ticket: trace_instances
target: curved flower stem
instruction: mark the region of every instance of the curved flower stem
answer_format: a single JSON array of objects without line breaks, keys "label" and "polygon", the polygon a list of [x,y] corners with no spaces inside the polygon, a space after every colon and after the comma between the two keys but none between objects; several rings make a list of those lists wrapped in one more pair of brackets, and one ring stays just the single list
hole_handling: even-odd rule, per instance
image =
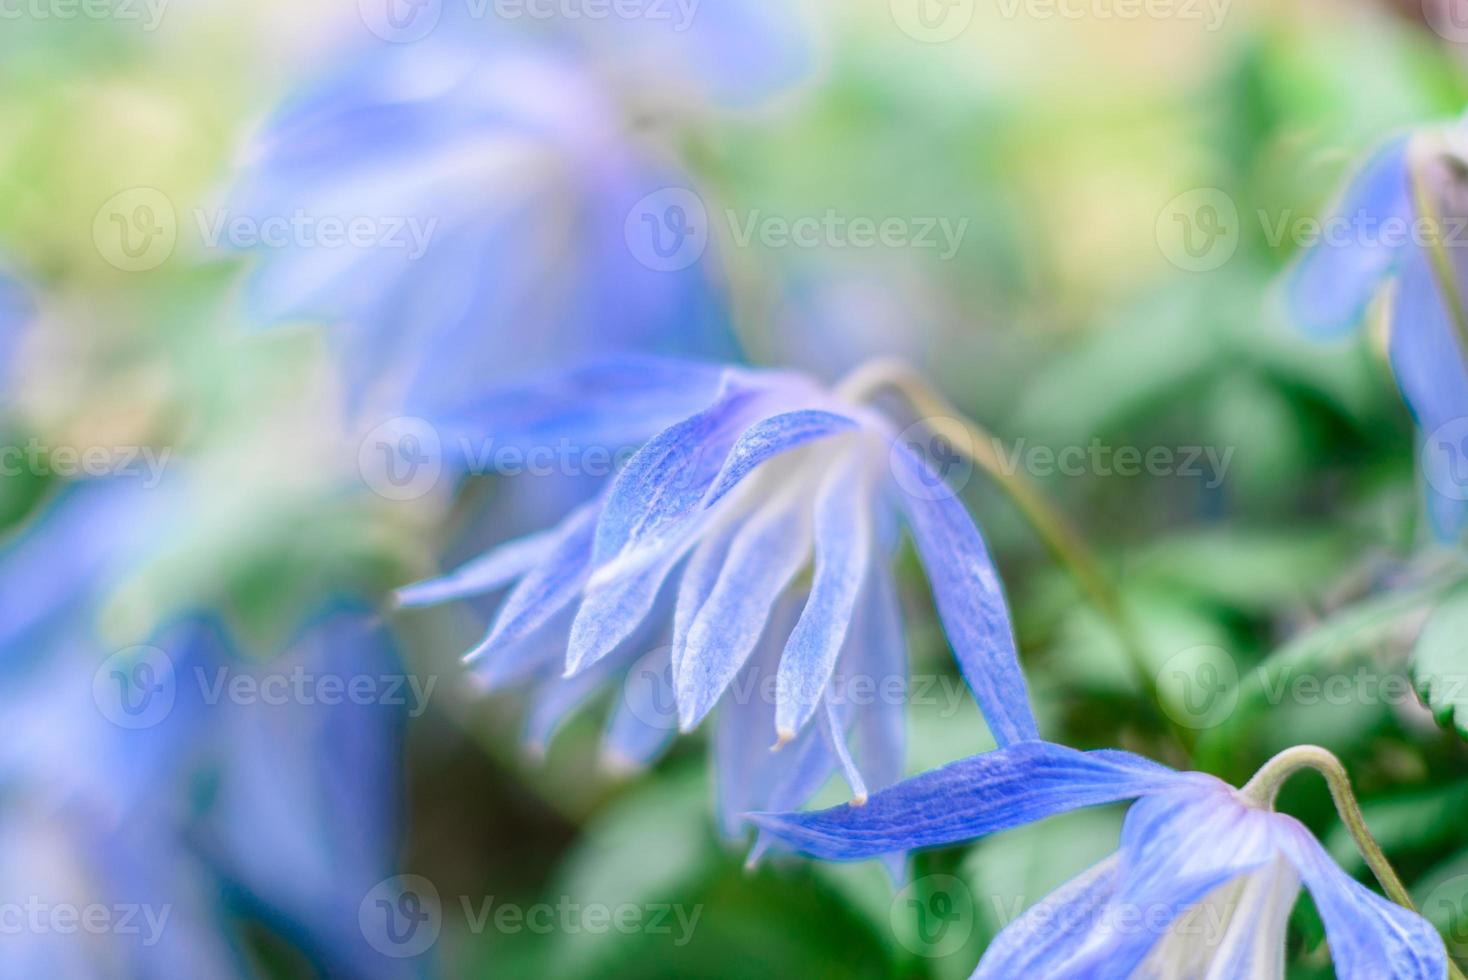
[{"label": "curved flower stem", "polygon": [[[1280,752],[1262,766],[1240,793],[1260,807],[1273,810],[1281,787],[1294,774],[1305,769],[1312,769],[1320,773],[1325,779],[1339,815],[1347,827],[1366,863],[1390,899],[1408,910],[1417,911],[1407,890],[1369,830],[1350,784],[1349,776],[1340,760],[1330,751],[1316,745],[1298,745]],[[1448,958],[1449,976],[1455,980],[1464,980],[1463,972]]]},{"label": "curved flower stem", "polygon": [[1427,156],[1435,147],[1415,139],[1406,150],[1410,188],[1414,207],[1421,219],[1427,223],[1430,242],[1425,248],[1432,272],[1457,335],[1460,354],[1468,367],[1468,308],[1457,284],[1452,263],[1446,249],[1446,229],[1430,191],[1424,174]]},{"label": "curved flower stem", "polygon": [[[1120,598],[1082,537],[1032,482],[1004,462],[997,446],[997,439],[950,404],[914,369],[903,362],[885,359],[868,362],[847,376],[839,386],[839,394],[856,401],[866,400],[886,388],[902,396],[931,431],[947,439],[956,452],[966,456],[1003,488],[1056,559],[1065,567],[1115,629],[1148,704],[1161,709],[1157,684],[1142,644]],[[1188,741],[1160,710],[1164,724],[1186,749]]]}]

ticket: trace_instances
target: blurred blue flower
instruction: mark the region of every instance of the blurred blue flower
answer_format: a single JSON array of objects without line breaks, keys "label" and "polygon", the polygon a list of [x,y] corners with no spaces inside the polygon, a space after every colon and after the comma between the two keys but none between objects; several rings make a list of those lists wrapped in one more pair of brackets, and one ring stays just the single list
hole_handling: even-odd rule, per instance
[{"label": "blurred blue flower", "polygon": [[[301,670],[311,677],[351,678],[397,672],[379,629],[367,629],[365,614],[340,609],[306,631],[298,649],[278,664],[244,667],[211,616],[195,615],[142,637],[133,645],[105,639],[99,616],[110,595],[148,558],[182,533],[180,499],[173,484],[146,491],[139,482],[116,479],[68,486],[0,547],[0,661],[7,739],[0,756],[0,788],[8,803],[0,822],[0,902],[28,916],[19,934],[6,937],[6,963],[22,976],[227,976],[245,973],[236,910],[223,897],[238,893],[255,915],[280,914],[272,923],[335,976],[404,976],[404,965],[373,950],[356,925],[358,905],[372,885],[395,871],[401,708],[384,703],[325,706],[293,699],[279,706],[257,698],[238,701],[224,684],[248,672]],[[130,916],[82,942],[56,927],[72,911],[91,907]]]},{"label": "blurred blue flower", "polygon": [[[403,589],[400,601],[414,607],[510,588],[487,636],[466,659],[487,687],[537,679],[541,693],[531,713],[531,739],[542,740],[564,713],[614,676],[623,677],[624,698],[607,731],[608,754],[624,762],[646,763],[677,729],[692,730],[725,698],[716,747],[725,774],[750,766],[774,775],[756,781],[767,790],[786,778],[811,793],[821,784],[804,771],[839,762],[858,797],[900,776],[903,693],[861,700],[845,696],[853,682],[878,683],[905,676],[902,632],[890,562],[901,516],[912,532],[955,654],[1000,745],[1037,737],[1000,583],[979,531],[953,490],[873,407],[799,374],[643,358],[608,362],[483,398],[457,423],[528,455],[549,446],[584,459],[640,444],[600,495],[552,529],[503,545],[442,578]],[[864,778],[846,745],[850,729],[874,773]],[[800,744],[764,767],[770,738]],[[730,806],[745,806],[742,779],[728,779]]]},{"label": "blurred blue flower", "polygon": [[1302,253],[1288,279],[1286,296],[1291,315],[1309,334],[1325,338],[1339,336],[1358,326],[1372,300],[1394,279],[1390,312],[1390,354],[1399,386],[1427,439],[1422,455],[1431,522],[1439,537],[1456,540],[1468,526],[1468,327],[1463,302],[1468,290],[1468,240],[1460,233],[1468,214],[1468,165],[1444,144],[1439,134],[1426,131],[1393,140],[1377,150],[1352,180],[1331,215],[1324,220],[1325,234]]},{"label": "blurred blue flower", "polygon": [[1444,941],[1422,917],[1384,899],[1343,873],[1302,823],[1261,806],[1220,780],[1202,773],[1178,773],[1127,752],[1085,752],[1033,741],[957,762],[875,794],[864,808],[842,807],[818,812],[750,815],[763,834],[803,853],[832,860],[856,860],[972,839],[1074,809],[1132,799],[1117,852],[1034,905],[1002,931],[985,953],[974,977],[1283,977],[1286,926],[1303,881],[1323,919],[1337,975],[1344,978],[1416,978],[1438,980],[1447,974]]},{"label": "blurred blue flower", "polygon": [[[581,358],[625,351],[715,357],[735,355],[723,286],[698,217],[688,178],[669,159],[635,140],[629,121],[581,47],[555,35],[535,38],[445,26],[422,42],[376,49],[291,102],[269,123],[247,161],[226,217],[246,227],[279,232],[256,247],[249,291],[256,314],[267,320],[322,319],[333,329],[351,402],[359,412],[437,418],[491,385]],[[672,253],[655,252],[639,219],[676,223],[662,242]],[[358,232],[329,248],[317,234],[331,222]]]}]

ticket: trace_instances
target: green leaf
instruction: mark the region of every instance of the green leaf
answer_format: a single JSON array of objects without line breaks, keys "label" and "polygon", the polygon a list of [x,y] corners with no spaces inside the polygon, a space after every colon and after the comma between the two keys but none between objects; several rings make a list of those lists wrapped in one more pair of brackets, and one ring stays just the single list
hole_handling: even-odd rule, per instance
[{"label": "green leaf", "polygon": [[1412,655],[1412,675],[1419,694],[1442,724],[1451,724],[1460,735],[1468,738],[1468,648],[1464,645],[1468,636],[1468,587],[1459,587],[1447,596],[1432,613],[1419,636]]}]

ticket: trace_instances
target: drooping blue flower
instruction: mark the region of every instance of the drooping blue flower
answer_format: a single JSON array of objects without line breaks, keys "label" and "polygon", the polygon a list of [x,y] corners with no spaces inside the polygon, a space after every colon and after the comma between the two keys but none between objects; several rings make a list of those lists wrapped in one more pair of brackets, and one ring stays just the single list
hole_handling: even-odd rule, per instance
[{"label": "drooping blue flower", "polygon": [[1288,279],[1286,294],[1290,315],[1307,333],[1324,338],[1340,336],[1359,325],[1373,299],[1392,283],[1389,325],[1391,361],[1400,387],[1426,438],[1422,456],[1430,520],[1439,537],[1456,540],[1468,526],[1468,321],[1463,318],[1468,291],[1468,239],[1461,233],[1468,218],[1468,166],[1438,133],[1425,131],[1392,140],[1374,153],[1350,183],[1332,213],[1323,220],[1321,237],[1302,252]]},{"label": "drooping blue flower", "polygon": [[[640,445],[597,497],[554,528],[497,548],[444,577],[402,590],[405,605],[438,603],[509,588],[487,636],[466,658],[485,685],[540,681],[531,734],[539,735],[601,684],[620,676],[627,693],[608,730],[608,752],[629,762],[648,762],[675,728],[691,731],[724,699],[716,748],[725,775],[745,766],[768,775],[749,783],[767,789],[782,779],[807,788],[790,796],[795,806],[821,785],[828,764],[841,764],[858,798],[901,775],[902,695],[850,697],[851,683],[878,684],[905,675],[901,626],[890,562],[901,521],[913,535],[953,650],[1000,745],[1037,737],[1000,582],[979,531],[951,487],[874,407],[800,374],[651,359],[620,359],[486,397],[452,425],[525,452],[552,446],[579,459]],[[752,804],[730,777],[729,807]],[[847,737],[875,771],[864,779]],[[651,700],[663,706],[657,718],[639,708]],[[796,745],[769,757],[769,741]],[[638,690],[648,679],[665,678],[650,691]]]},{"label": "drooping blue flower", "polygon": [[784,846],[815,857],[847,862],[969,840],[1082,807],[1133,799],[1116,853],[1055,891],[1000,931],[974,973],[976,978],[1047,977],[1124,978],[1283,977],[1286,925],[1303,883],[1323,920],[1337,975],[1348,980],[1392,978],[1440,980],[1447,974],[1444,941],[1422,917],[1379,896],[1347,875],[1298,820],[1265,807],[1213,776],[1171,770],[1124,751],[1083,752],[1043,742],[1027,742],[950,764],[874,795],[863,808],[846,806],[818,812],[750,814],[764,836]]},{"label": "drooping blue flower", "polygon": [[[263,320],[315,320],[330,324],[352,404],[376,421],[399,414],[432,420],[487,387],[582,358],[625,352],[725,358],[735,355],[724,287],[689,178],[669,155],[641,142],[584,47],[564,37],[519,35],[476,22],[466,27],[446,23],[419,43],[379,47],[288,104],[270,122],[249,155],[226,217],[280,234],[256,248],[248,292]],[[357,240],[326,248],[315,234],[325,222],[357,224]],[[672,224],[654,229],[669,255],[657,254],[639,219],[664,220]]]}]

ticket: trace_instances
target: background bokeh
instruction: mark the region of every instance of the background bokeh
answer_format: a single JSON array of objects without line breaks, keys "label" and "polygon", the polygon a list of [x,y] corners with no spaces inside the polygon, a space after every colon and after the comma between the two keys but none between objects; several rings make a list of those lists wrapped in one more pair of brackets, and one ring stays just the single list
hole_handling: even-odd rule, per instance
[{"label": "background bokeh", "polygon": [[[1453,119],[1468,100],[1468,25],[1455,30],[1450,5],[1329,0],[694,3],[688,32],[580,15],[596,4],[494,5],[442,0],[423,39],[395,35],[373,0],[29,0],[0,6],[0,267],[18,286],[0,331],[0,675],[0,974],[19,976],[966,977],[992,933],[1031,902],[1113,849],[1121,811],[1103,807],[915,859],[911,880],[893,887],[880,867],[765,860],[756,870],[715,830],[703,736],[682,737],[649,772],[618,775],[597,758],[604,711],[578,712],[543,752],[526,751],[522,696],[477,693],[457,660],[480,636],[490,607],[395,611],[391,591],[555,518],[588,488],[576,480],[497,476],[443,454],[440,477],[401,493],[371,466],[371,434],[391,418],[426,416],[449,441],[435,401],[624,346],[797,367],[832,380],[874,356],[905,357],[997,437],[1089,540],[1119,584],[1183,747],[1146,722],[1121,644],[991,480],[966,473],[963,489],[1002,570],[1044,734],[1077,747],[1120,746],[1239,781],[1283,746],[1318,741],[1346,759],[1383,843],[1455,953],[1468,955],[1468,753],[1447,704],[1420,705],[1408,659],[1421,646],[1468,676],[1454,622],[1422,625],[1468,568],[1424,529],[1413,423],[1394,386],[1379,328],[1327,345],[1297,334],[1277,306],[1279,277],[1362,153],[1405,127]],[[900,568],[914,674],[908,770],[928,769],[990,745],[909,554]],[[402,269],[289,231],[282,247],[225,231],[222,220],[294,213],[432,222],[439,252]],[[483,63],[535,62],[489,78],[484,97],[417,126],[352,106],[432,90],[450,35]],[[690,262],[667,272],[633,238],[643,191],[692,193],[709,240]],[[402,874],[432,885],[436,938],[413,957],[388,954],[364,915]],[[1283,800],[1361,873],[1321,786],[1300,779]],[[1330,976],[1320,925],[1304,898],[1291,931],[1291,975]],[[131,714],[125,683],[169,674],[168,707]],[[169,912],[152,944],[118,924],[122,907]],[[62,907],[112,910],[98,930],[57,927]],[[312,116],[316,99],[347,107],[340,132]],[[367,692],[324,704],[323,678]],[[495,154],[524,144],[536,155],[518,171]],[[862,243],[858,222],[893,228],[891,240]],[[404,269],[440,275],[398,290]]]}]

